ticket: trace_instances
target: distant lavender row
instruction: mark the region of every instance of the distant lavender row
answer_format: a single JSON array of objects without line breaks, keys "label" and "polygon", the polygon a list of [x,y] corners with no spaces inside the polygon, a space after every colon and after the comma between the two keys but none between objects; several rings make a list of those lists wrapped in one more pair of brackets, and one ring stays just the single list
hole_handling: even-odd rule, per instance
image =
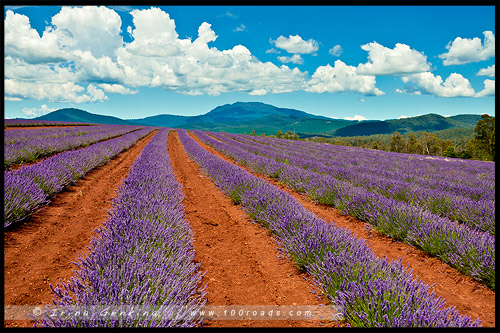
[{"label": "distant lavender row", "polygon": [[[185,216],[182,205],[183,195],[172,169],[167,149],[168,129],[161,129],[146,146],[131,168],[127,177],[119,189],[111,211],[103,227],[96,229],[99,238],[93,238],[88,256],[80,257],[78,262],[79,270],[68,285],[57,286],[54,290],[54,303],[57,309],[75,307],[101,310],[92,312],[85,318],[50,317],[51,308],[47,307],[39,326],[48,327],[182,327],[199,326],[200,318],[194,314],[204,306],[204,291],[197,288],[202,276],[198,271],[199,265],[194,263],[194,250],[191,230]],[[102,311],[107,308],[113,310],[126,308],[135,310],[134,315],[117,317],[113,320],[102,316]],[[157,310],[158,316],[153,317],[151,309]],[[138,309],[145,309],[150,311],[148,315]]]},{"label": "distant lavender row", "polygon": [[242,169],[211,154],[202,148],[182,129],[178,129],[179,137],[186,151],[233,201],[242,205],[249,215],[272,231],[282,247],[301,268],[313,276],[348,323],[358,327],[450,327],[479,326],[480,320],[472,321],[470,317],[460,316],[454,307],[444,307],[445,300],[437,297],[424,282],[416,280],[412,274],[398,261],[389,262],[387,258],[380,259],[370,250],[365,241],[357,238],[347,230],[325,222],[309,211],[302,207],[296,199],[263,180],[252,175]]},{"label": "distant lavender row", "polygon": [[[333,177],[340,181],[344,180],[357,187],[361,187],[389,198],[409,203],[451,220],[465,223],[480,230],[495,234],[495,216],[494,187],[489,193],[482,188],[466,188],[477,194],[480,199],[474,200],[469,197],[444,191],[440,188],[432,188],[421,186],[412,180],[397,180],[390,176],[376,175],[376,171],[370,170],[370,164],[360,163],[363,165],[353,166],[360,157],[347,154],[330,159],[313,156],[309,152],[305,152],[297,147],[287,149],[286,144],[281,146],[273,142],[271,146],[258,143],[240,135],[214,133],[211,131],[210,135],[231,145],[253,153],[272,158],[278,161],[298,166],[308,170]],[[329,166],[339,159],[350,167]],[[401,169],[402,173],[412,171],[416,164],[411,166],[408,164],[406,169]],[[492,199],[481,197],[486,193],[491,194]],[[385,168],[392,167],[389,159]],[[378,160],[379,168],[382,166],[382,162]],[[276,139],[274,141],[288,141]],[[384,160],[383,155],[379,159]],[[277,146],[281,148],[272,147]]]},{"label": "distant lavender row", "polygon": [[50,157],[38,163],[18,169],[4,172],[4,228],[14,223],[19,223],[41,206],[48,203],[51,196],[79,179],[91,170],[104,164],[122,151],[132,146],[141,138],[152,132],[153,128],[146,128],[126,134],[120,137],[103,142],[99,142],[82,149],[63,152]]},{"label": "distant lavender row", "polygon": [[26,129],[10,130],[4,131],[4,144],[10,144],[15,143],[21,141],[28,141],[40,138],[61,137],[69,135],[79,135],[86,134],[94,128],[96,127],[107,126],[105,125],[96,125],[94,126],[73,126],[51,127],[50,128],[36,127],[32,129]]},{"label": "distant lavender row", "polygon": [[45,120],[22,119],[4,119],[4,127],[15,127],[19,126],[20,127],[24,126],[28,127],[33,126],[65,126],[84,125],[86,126],[97,125],[92,123],[78,122],[55,121]]},{"label": "distant lavender row", "polygon": [[415,206],[389,198],[353,185],[346,181],[340,181],[334,178],[266,157],[240,149],[235,145],[231,145],[214,139],[200,131],[193,131],[202,141],[250,168],[255,171],[278,179],[291,188],[305,193],[316,201],[333,206],[345,213],[372,224],[379,231],[397,240],[401,240],[415,246],[453,266],[465,274],[474,278],[493,289],[495,288],[495,237],[486,232],[478,231],[464,224],[458,224]]},{"label": "distant lavender row", "polygon": [[425,156],[414,154],[406,154],[373,150],[354,147],[349,147],[318,143],[262,137],[253,137],[235,134],[225,134],[226,136],[246,142],[256,142],[278,148],[282,151],[286,149],[293,152],[298,152],[314,158],[314,162],[320,162],[327,166],[339,168],[338,177],[349,177],[351,173],[358,173],[363,172],[382,177],[419,185],[425,187],[444,190],[455,194],[468,196],[473,199],[486,198],[494,201],[495,177],[495,170],[494,163],[489,162]]},{"label": "distant lavender row", "polygon": [[42,129],[26,131],[21,130],[17,131],[5,131],[4,136],[4,167],[6,168],[14,164],[32,162],[39,158],[56,153],[89,145],[90,144],[122,135],[129,132],[137,130],[144,127],[125,125],[98,125],[84,127],[80,126],[71,128]]}]

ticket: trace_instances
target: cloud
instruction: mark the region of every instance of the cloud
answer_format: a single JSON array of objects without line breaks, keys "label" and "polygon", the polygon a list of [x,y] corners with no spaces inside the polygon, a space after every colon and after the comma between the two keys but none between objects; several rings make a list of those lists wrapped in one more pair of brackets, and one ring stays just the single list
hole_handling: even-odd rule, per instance
[{"label": "cloud", "polygon": [[[177,35],[175,22],[167,13],[158,8],[131,11],[133,24],[124,28],[130,35],[131,41],[125,43],[120,36],[121,21],[116,12],[105,7],[88,7],[81,8],[65,7],[52,18],[52,25],[47,27],[42,37],[30,26],[28,17],[8,11],[5,21],[6,30],[5,59],[5,100],[15,100],[32,98],[75,103],[108,101],[107,93],[130,94],[136,93],[138,87],[157,87],[189,95],[198,95],[202,94],[217,95],[224,92],[237,91],[253,94],[278,93],[307,89],[306,72],[290,68],[285,65],[277,66],[270,62],[260,62],[244,45],[236,45],[230,49],[222,50],[209,46],[218,37],[210,24],[204,21],[198,28],[198,34],[194,40],[190,38],[182,39]],[[291,62],[299,62],[299,57],[290,57]]]},{"label": "cloud", "polygon": [[267,90],[263,89],[256,89],[258,90],[254,90],[250,92],[249,91],[249,95],[265,95],[267,94]]},{"label": "cloud", "polygon": [[343,118],[346,120],[350,120],[363,121],[368,119],[363,116],[359,115],[356,115],[352,117],[347,117]]},{"label": "cloud", "polygon": [[443,65],[447,66],[450,65],[457,65],[486,60],[495,56],[495,37],[492,31],[483,31],[484,39],[484,44],[482,44],[481,39],[475,36],[473,39],[457,37],[453,42],[449,42],[446,48],[449,51],[438,56],[443,60]]},{"label": "cloud", "polygon": [[336,57],[340,56],[340,55],[343,51],[341,46],[339,45],[335,45],[334,47],[329,50],[329,54],[333,55],[331,56],[336,56]]},{"label": "cloud", "polygon": [[495,77],[495,64],[492,65],[486,68],[479,70],[477,74],[476,75],[478,76],[482,76]]},{"label": "cloud", "polygon": [[17,14],[8,9],[6,15],[4,22],[4,53],[6,57],[13,57],[21,59],[25,62],[33,64],[40,63],[53,63],[67,60],[70,56],[68,53],[60,49],[57,36],[46,29],[41,38],[35,29],[31,28],[29,18],[23,15]]},{"label": "cloud", "polygon": [[4,101],[22,101],[22,99],[17,97],[14,97],[4,96]]},{"label": "cloud", "polygon": [[335,93],[338,92],[345,92],[349,91],[358,92],[367,95],[383,95],[384,93],[374,86],[376,82],[375,76],[364,75],[360,75],[355,67],[347,65],[340,60],[336,60],[333,67],[329,65],[318,67],[308,82],[310,87],[305,91],[320,93],[325,92]]},{"label": "cloud", "polygon": [[41,105],[41,107],[39,108],[23,108],[22,111],[28,119],[29,118],[35,118],[49,113],[58,109],[54,108],[50,108],[46,105]]},{"label": "cloud", "polygon": [[295,54],[310,54],[316,52],[318,49],[318,42],[312,39],[310,39],[307,41],[304,40],[298,35],[293,36],[291,35],[287,38],[283,36],[279,36],[276,40],[271,40],[269,41],[278,48],[282,49],[290,53]]},{"label": "cloud", "polygon": [[105,83],[97,85],[104,91],[108,93],[115,93],[123,95],[137,94],[140,91],[136,90],[132,90],[123,86],[119,84],[112,84]]},{"label": "cloud", "polygon": [[223,17],[238,18],[238,16],[228,11],[226,13],[221,15],[217,15],[217,17]]},{"label": "cloud", "polygon": [[265,53],[274,53],[278,54],[282,53],[280,51],[273,48],[266,50]]},{"label": "cloud", "polygon": [[301,54],[294,54],[292,57],[282,56],[277,57],[280,62],[284,63],[303,64],[304,61],[300,55]]},{"label": "cloud", "polygon": [[361,46],[362,49],[369,52],[367,63],[358,65],[358,73],[366,75],[404,75],[424,72],[430,70],[430,65],[427,61],[427,57],[422,53],[410,48],[409,46],[405,44],[397,43],[393,49],[385,47],[375,42],[373,42]]},{"label": "cloud", "polygon": [[422,93],[431,94],[440,97],[472,97],[475,93],[469,81],[460,74],[452,73],[444,82],[440,75],[435,76],[429,72],[425,72],[402,77],[403,83],[412,83],[416,85],[416,89]]},{"label": "cloud", "polygon": [[487,79],[484,82],[484,89],[481,91],[475,94],[474,97],[478,97],[495,96],[495,80],[491,80]]},{"label": "cloud", "polygon": [[240,24],[240,26],[239,26],[234,29],[233,28],[233,32],[237,32],[246,31],[246,26],[244,24]]},{"label": "cloud", "polygon": [[108,99],[101,90],[90,84],[87,89],[73,82],[59,83],[22,82],[11,79],[5,79],[4,91],[7,96],[21,98],[25,99],[32,98],[40,100],[45,99],[51,102],[68,102],[83,103],[101,101],[101,102],[109,100]]},{"label": "cloud", "polygon": [[98,7],[94,6],[72,7],[63,6],[60,12],[53,16],[51,22],[54,28],[49,27],[46,31],[57,36],[57,41],[59,48],[63,48],[69,51],[75,50],[91,52],[93,56],[98,58],[104,56],[114,57],[114,50],[124,44],[120,34],[122,23],[120,17],[114,10],[101,6]]}]

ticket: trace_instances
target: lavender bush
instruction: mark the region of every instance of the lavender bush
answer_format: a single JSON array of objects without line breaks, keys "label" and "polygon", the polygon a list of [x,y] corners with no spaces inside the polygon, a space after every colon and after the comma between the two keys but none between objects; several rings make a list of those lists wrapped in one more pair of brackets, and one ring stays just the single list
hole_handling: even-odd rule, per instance
[{"label": "lavender bush", "polygon": [[7,168],[14,164],[32,162],[39,158],[52,154],[89,145],[93,143],[122,135],[143,128],[138,126],[122,125],[98,125],[94,126],[77,126],[69,128],[38,129],[26,131],[23,130],[9,131],[4,132],[4,167]]},{"label": "lavender bush", "polygon": [[[185,218],[181,203],[183,195],[172,169],[166,146],[169,129],[161,129],[145,147],[139,158],[135,161],[112,203],[113,207],[103,227],[96,229],[98,237],[92,239],[88,256],[79,256],[78,270],[70,283],[51,287],[54,292],[54,307],[47,306],[37,325],[44,327],[186,327],[197,326],[202,323],[197,311],[203,308],[205,292],[199,285],[202,275],[198,272],[199,264],[194,264],[194,250],[192,242],[192,232]],[[53,309],[88,309],[88,315],[68,316]]]},{"label": "lavender bush", "polygon": [[358,239],[346,229],[339,228],[322,220],[301,206],[296,199],[259,178],[253,176],[242,169],[211,154],[202,148],[182,129],[178,129],[179,137],[186,151],[225,193],[235,198],[253,218],[271,230],[284,250],[292,257],[299,267],[314,276],[316,280],[337,308],[342,310],[346,321],[353,326],[366,327],[450,327],[480,326],[479,319],[473,322],[470,317],[460,316],[454,307],[444,308],[444,300],[429,291],[429,286],[416,280],[411,273],[398,261],[389,262],[386,258],[379,258],[371,251],[364,240]]},{"label": "lavender bush", "polygon": [[18,169],[4,172],[4,228],[16,223],[20,223],[42,205],[48,203],[50,197],[67,186],[75,182],[91,170],[106,163],[110,159],[134,145],[137,141],[154,130],[150,126],[146,128],[126,134],[120,137],[103,142],[99,142],[79,150],[63,152],[50,157],[38,163]]},{"label": "lavender bush", "polygon": [[322,203],[334,206],[345,214],[349,214],[373,225],[381,232],[394,238],[418,247],[430,254],[439,257],[442,261],[447,263],[489,287],[495,290],[495,237],[487,232],[483,232],[464,224],[458,224],[446,218],[441,217],[420,207],[383,196],[375,192],[371,192],[361,187],[353,186],[350,182],[316,172],[291,164],[257,154],[251,150],[245,151],[237,145],[218,141],[199,131],[193,131],[201,140],[252,169],[278,179],[291,188],[309,195],[312,199]]}]

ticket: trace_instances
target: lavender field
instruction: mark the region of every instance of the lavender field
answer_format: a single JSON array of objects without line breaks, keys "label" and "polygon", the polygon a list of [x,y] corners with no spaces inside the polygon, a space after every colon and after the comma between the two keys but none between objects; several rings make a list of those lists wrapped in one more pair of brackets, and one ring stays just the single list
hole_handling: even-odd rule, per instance
[{"label": "lavender field", "polygon": [[[183,203],[184,195],[168,152],[170,134],[175,133],[185,153],[215,185],[214,190],[221,191],[252,220],[265,228],[276,242],[280,252],[292,261],[301,272],[310,276],[330,304],[343,311],[343,323],[353,327],[481,327],[481,320],[462,313],[435,292],[433,285],[418,278],[400,261],[377,256],[367,241],[348,230],[328,222],[306,208],[295,198],[258,175],[265,175],[318,203],[324,204],[354,218],[367,222],[383,234],[417,248],[447,264],[491,290],[495,291],[495,174],[494,163],[393,153],[274,138],[179,129],[109,125],[96,125],[31,130],[27,132],[5,132],[4,209],[4,229],[18,232],[14,227],[21,225],[40,208],[51,204],[51,199],[82,178],[91,170],[101,167],[148,135],[153,135],[129,169],[111,201],[112,206],[103,225],[97,228],[85,255],[78,254],[77,269],[70,281],[50,285],[54,300],[37,320],[37,327],[201,327],[205,321],[198,314],[210,297],[203,284],[203,263],[195,260],[194,236]],[[52,307],[94,310],[109,307],[126,307],[131,305],[162,312],[163,317],[105,320],[97,316],[80,319],[49,315]],[[234,163],[224,160],[197,143],[195,138],[231,159]],[[21,162],[29,164],[13,169],[8,167]]]}]

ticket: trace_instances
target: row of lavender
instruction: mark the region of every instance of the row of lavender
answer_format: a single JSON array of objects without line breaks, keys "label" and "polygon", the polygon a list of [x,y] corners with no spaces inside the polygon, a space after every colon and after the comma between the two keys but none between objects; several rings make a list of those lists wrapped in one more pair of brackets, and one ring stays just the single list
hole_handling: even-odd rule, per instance
[{"label": "row of lavender", "polygon": [[445,300],[436,297],[426,284],[418,280],[398,261],[389,262],[386,258],[379,258],[370,250],[365,241],[357,238],[346,229],[339,228],[322,220],[304,208],[289,194],[280,190],[263,180],[250,174],[242,169],[211,154],[197,144],[183,129],[178,129],[179,137],[186,151],[214,181],[235,203],[239,203],[256,220],[271,230],[286,253],[290,255],[300,268],[311,274],[329,297],[333,305],[343,314],[346,321],[352,326],[365,327],[410,327],[479,326],[480,320],[473,322],[468,316],[460,316],[454,307],[445,308]]},{"label": "row of lavender", "polygon": [[236,141],[229,144],[217,140],[199,131],[193,131],[201,140],[259,173],[278,178],[281,182],[298,191],[304,192],[316,201],[334,206],[344,213],[349,214],[371,224],[382,233],[420,248],[424,251],[439,258],[467,275],[472,277],[493,289],[495,288],[495,237],[488,233],[479,231],[464,224],[458,224],[416,206],[392,199],[353,185],[346,181],[338,180],[332,177],[256,154],[239,148]]},{"label": "row of lavender", "polygon": [[147,127],[104,142],[99,142],[82,149],[63,152],[50,157],[35,164],[15,170],[4,171],[4,228],[12,224],[21,222],[41,206],[48,203],[51,196],[82,177],[91,170],[106,163],[110,159],[126,149],[134,145],[137,141],[153,131],[153,127]]},{"label": "row of lavender", "polygon": [[[387,179],[393,179],[431,189],[439,189],[453,194],[467,197],[475,200],[484,199],[495,200],[495,170],[494,163],[489,162],[426,156],[415,154],[406,154],[353,147],[349,147],[299,141],[292,142],[288,140],[277,140],[270,138],[270,140],[264,143],[279,146],[283,145],[309,153],[326,163],[343,163],[344,167],[341,171],[348,174],[341,174],[344,178],[354,179],[356,175],[365,172]],[[349,172],[356,174],[350,176]]]},{"label": "row of lavender", "polygon": [[[260,144],[263,140],[259,138],[252,140],[248,137],[242,135],[211,133],[216,138],[232,145],[236,145],[242,149],[285,162],[341,180],[345,180],[354,185],[399,201],[403,201],[422,208],[431,212],[458,222],[466,223],[481,230],[495,234],[495,221],[494,182],[477,178],[481,183],[476,186],[469,186],[462,183],[452,182],[461,192],[449,191],[453,186],[448,182],[449,187],[438,188],[424,177],[414,176],[418,172],[436,169],[436,161],[414,162],[405,159],[403,164],[394,157],[389,158],[385,155],[374,156],[368,161],[364,155],[365,151],[358,150],[356,155],[351,152],[343,153],[332,149],[333,153],[316,154],[310,148],[307,142],[295,143],[284,140],[266,138],[267,142]],[[467,168],[468,163],[460,163],[461,170],[454,171],[453,166],[448,163],[448,172],[460,173],[462,171],[467,173],[468,177],[467,181],[475,177],[472,168]],[[484,166],[489,167],[488,177],[495,174],[492,163],[481,162],[484,171],[488,171]],[[399,170],[399,174],[412,174],[412,179],[403,179],[394,171],[386,171],[390,169]],[[238,140],[236,142],[227,138]]]},{"label": "row of lavender", "polygon": [[23,127],[46,126],[67,126],[82,125],[86,126],[97,125],[92,123],[78,122],[56,121],[45,120],[23,119],[4,119],[4,127]]},{"label": "row of lavender", "polygon": [[139,129],[144,127],[125,125],[97,125],[95,126],[81,126],[66,128],[39,129],[26,131],[22,130],[10,131],[5,131],[4,136],[4,167],[7,168],[14,164],[32,162],[39,158],[52,154],[89,145],[96,142],[116,137]]},{"label": "row of lavender", "polygon": [[[200,325],[202,319],[196,315],[204,304],[205,291],[198,288],[202,275],[198,272],[199,264],[194,264],[194,250],[192,242],[192,233],[181,205],[183,194],[173,172],[166,147],[169,129],[161,129],[146,146],[131,168],[127,177],[119,189],[104,227],[96,229],[98,237],[92,239],[88,256],[79,258],[79,270],[69,284],[58,285],[53,289],[55,306],[47,307],[38,325],[44,327],[187,327]],[[82,313],[87,310],[87,316],[68,316],[64,313]],[[53,313],[60,314],[52,318]]]},{"label": "row of lavender", "polygon": [[359,148],[300,141],[282,140],[264,137],[252,137],[241,135],[226,134],[226,135],[239,140],[249,140],[278,148],[305,153],[314,158],[312,166],[320,159],[326,166],[334,166],[339,168],[336,177],[353,179],[358,174],[364,172],[376,176],[405,182],[432,189],[440,189],[454,194],[468,197],[477,200],[483,198],[494,200],[495,192],[495,170],[494,163],[488,162],[425,156],[414,154],[406,154]]}]

